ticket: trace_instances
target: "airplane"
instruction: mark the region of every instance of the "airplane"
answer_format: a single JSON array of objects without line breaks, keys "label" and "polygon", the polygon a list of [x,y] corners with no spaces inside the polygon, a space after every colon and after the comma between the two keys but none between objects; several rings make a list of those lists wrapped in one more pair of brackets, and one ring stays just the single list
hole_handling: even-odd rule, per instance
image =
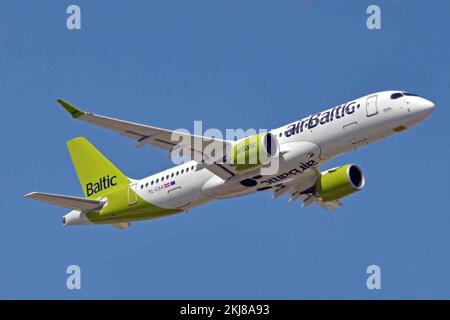
[{"label": "airplane", "polygon": [[[62,219],[64,226],[109,224],[120,229],[129,227],[131,222],[177,214],[214,200],[241,196],[264,191],[272,191],[274,199],[286,194],[290,195],[290,203],[301,199],[303,208],[315,204],[329,211],[342,206],[341,199],[363,189],[365,185],[365,178],[360,166],[349,164],[323,171],[319,168],[334,157],[403,131],[421,122],[433,112],[435,105],[430,101],[418,95],[398,90],[373,93],[295,121],[275,129],[236,140],[225,140],[179,132],[107,117],[86,112],[61,99],[56,100],[73,118],[115,131],[126,137],[136,140],[138,146],[152,145],[172,152],[181,146],[173,140],[173,136],[189,142],[188,151],[191,160],[166,170],[141,179],[131,179],[123,173],[82,136],[66,142],[85,197],[79,197],[37,192],[29,193],[24,197],[71,209]],[[205,156],[205,150],[213,145],[221,146],[226,150],[224,156],[217,152],[221,159]],[[275,170],[267,170],[276,162]]]}]

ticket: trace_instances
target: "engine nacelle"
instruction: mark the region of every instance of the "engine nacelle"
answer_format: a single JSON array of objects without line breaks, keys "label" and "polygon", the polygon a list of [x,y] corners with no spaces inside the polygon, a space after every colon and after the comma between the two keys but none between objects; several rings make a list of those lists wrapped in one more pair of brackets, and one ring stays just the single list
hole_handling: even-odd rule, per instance
[{"label": "engine nacelle", "polygon": [[270,133],[260,133],[255,135],[245,138],[235,144],[232,149],[232,164],[235,169],[240,171],[259,167],[270,163],[271,159],[278,157],[279,153],[279,145],[275,136]]},{"label": "engine nacelle", "polygon": [[325,201],[337,200],[351,194],[364,188],[365,183],[365,179],[361,169],[357,166],[353,164],[348,164],[341,167],[329,170],[323,173],[316,183],[316,193]]}]

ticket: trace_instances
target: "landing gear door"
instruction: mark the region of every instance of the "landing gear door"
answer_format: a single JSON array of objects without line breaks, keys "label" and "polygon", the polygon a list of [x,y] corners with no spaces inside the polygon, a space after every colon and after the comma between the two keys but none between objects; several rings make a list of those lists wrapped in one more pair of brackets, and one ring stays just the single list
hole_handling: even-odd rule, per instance
[{"label": "landing gear door", "polygon": [[137,193],[137,183],[133,183],[129,185],[128,192],[128,205],[130,206],[135,204],[138,202]]},{"label": "landing gear door", "polygon": [[366,103],[366,107],[367,117],[370,117],[375,115],[378,114],[377,103],[377,95],[373,95],[368,97]]}]

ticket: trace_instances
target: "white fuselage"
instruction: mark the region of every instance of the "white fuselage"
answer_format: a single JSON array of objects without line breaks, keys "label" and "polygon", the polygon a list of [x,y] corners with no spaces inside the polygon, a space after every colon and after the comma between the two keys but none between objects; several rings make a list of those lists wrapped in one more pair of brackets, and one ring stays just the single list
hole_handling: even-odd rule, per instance
[{"label": "white fuselage", "polygon": [[433,103],[421,97],[413,95],[403,95],[396,97],[400,91],[385,91],[368,95],[296,121],[270,131],[276,138],[280,147],[279,164],[277,172],[271,175],[261,176],[260,168],[236,175],[227,180],[222,179],[194,161],[190,161],[140,180],[134,180],[134,187],[138,195],[147,201],[160,207],[187,210],[212,200],[237,196],[253,193],[257,191],[271,189],[281,182],[286,183],[294,179],[301,181],[301,175],[304,170],[311,167],[319,167],[335,156],[397,133],[418,123],[428,116],[434,109]]}]

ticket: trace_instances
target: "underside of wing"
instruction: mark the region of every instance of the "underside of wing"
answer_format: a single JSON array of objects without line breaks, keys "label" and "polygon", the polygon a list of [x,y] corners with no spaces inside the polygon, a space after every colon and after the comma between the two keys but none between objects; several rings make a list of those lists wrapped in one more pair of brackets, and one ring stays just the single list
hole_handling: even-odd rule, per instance
[{"label": "underside of wing", "polygon": [[299,178],[289,183],[283,184],[279,184],[274,191],[272,198],[275,199],[285,194],[290,194],[289,202],[293,203],[299,200],[303,201],[302,207],[305,208],[312,204],[316,204],[321,207],[327,210],[332,210],[343,206],[339,200],[325,201],[319,196],[317,194],[315,186],[317,180],[321,174],[319,170],[315,169],[308,169],[299,176]]},{"label": "underside of wing", "polygon": [[125,229],[130,227],[132,225],[128,222],[123,222],[119,223],[113,223],[112,226],[118,229]]},{"label": "underside of wing", "polygon": [[24,196],[27,198],[39,201],[45,202],[50,204],[84,212],[85,211],[90,211],[99,208],[103,206],[105,202],[78,197],[68,196],[37,192],[33,192]]}]

